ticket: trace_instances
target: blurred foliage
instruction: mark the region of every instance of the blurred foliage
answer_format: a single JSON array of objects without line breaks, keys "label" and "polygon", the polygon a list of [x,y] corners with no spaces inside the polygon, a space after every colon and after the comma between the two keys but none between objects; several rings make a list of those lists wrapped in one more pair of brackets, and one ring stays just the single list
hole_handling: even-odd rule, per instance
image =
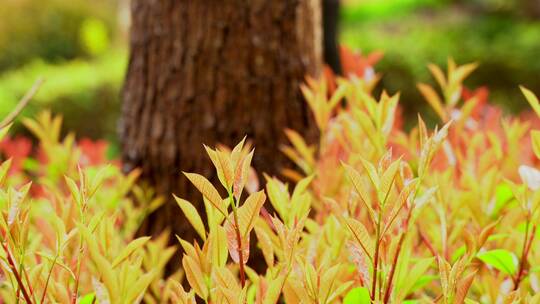
[{"label": "blurred foliage", "polygon": [[106,30],[108,35],[113,33],[115,24],[116,12],[113,5],[115,1],[105,0],[88,1],[80,0],[72,0],[68,1],[56,0],[41,1],[37,0],[3,0],[0,12],[0,70],[19,67],[37,57],[41,58],[46,61],[54,62],[82,56],[93,55],[80,41],[81,26],[87,24],[86,20],[91,16],[96,20],[100,20],[102,28],[99,30]]},{"label": "blurred foliage", "polygon": [[[540,90],[540,62],[536,59],[540,51],[540,21],[520,17],[518,7],[505,4],[514,1],[476,0],[468,2],[468,6],[449,4],[457,1],[405,0],[393,0],[389,1],[349,1],[344,7],[341,39],[344,44],[368,52],[379,50],[386,52],[384,58],[378,66],[380,71],[384,71],[383,86],[392,92],[401,91],[407,114],[421,111],[424,106],[414,102],[421,96],[414,86],[416,81],[431,81],[425,66],[429,61],[441,65],[451,56],[459,62],[477,61],[482,64],[470,81],[472,86],[485,85],[490,87],[492,101],[503,106],[507,111],[518,112],[525,106],[516,87],[520,84],[526,85],[537,91]],[[392,14],[399,9],[400,14]]]},{"label": "blurred foliage", "polygon": [[86,52],[92,55],[98,55],[103,53],[109,46],[109,42],[108,31],[106,26],[103,21],[96,18],[87,18],[82,24],[80,30],[80,41]]},{"label": "blurred foliage", "polygon": [[65,125],[71,129],[83,130],[82,135],[94,138],[105,136],[109,138],[113,137],[115,133],[115,124],[119,111],[118,92],[121,85],[127,60],[126,50],[111,50],[91,61],[78,59],[61,64],[52,64],[36,60],[18,69],[10,71],[0,75],[0,98],[2,102],[0,108],[0,117],[4,117],[12,110],[19,100],[38,77],[43,77],[45,82],[26,109],[23,115],[33,115],[41,109],[48,108],[65,114]]},{"label": "blurred foliage", "polygon": [[[420,94],[415,87],[416,81],[433,82],[424,66],[430,61],[442,66],[451,55],[459,62],[477,61],[482,65],[469,81],[472,86],[486,85],[490,87],[490,100],[501,105],[508,111],[517,112],[525,106],[516,85],[522,84],[540,92],[540,61],[536,59],[540,51],[540,22],[523,16],[535,14],[530,4],[539,1],[533,0],[343,0],[341,43],[362,50],[365,55],[377,50],[386,53],[378,68],[384,72],[382,85],[391,92],[401,91],[406,114],[424,112],[424,106],[414,101],[419,100]],[[67,128],[74,130],[82,136],[115,138],[115,121],[119,112],[119,92],[127,59],[125,36],[119,25],[128,13],[127,2],[122,0],[47,0],[3,0],[0,14],[0,117],[10,111],[17,101],[39,76],[45,77],[46,82],[24,114],[35,114],[37,108],[47,107],[65,115]]]},{"label": "blurred foliage", "polygon": [[44,77],[45,83],[22,115],[35,115],[40,109],[49,108],[56,112],[65,114],[67,128],[77,131],[80,135],[94,138],[105,137],[111,140],[115,137],[115,125],[119,110],[119,90],[125,69],[127,54],[117,20],[119,15],[117,0],[72,0],[68,1],[56,0],[41,1],[37,0],[4,0],[0,12],[0,101],[0,118],[11,111],[17,102],[39,77]]},{"label": "blurred foliage", "polygon": [[409,14],[416,9],[420,7],[426,8],[427,7],[438,7],[449,1],[445,0],[388,0],[384,1],[376,0],[345,0],[344,3],[346,9],[342,11],[342,21],[347,22],[356,22],[360,20],[364,21],[385,18],[394,18],[397,16],[403,16]]}]

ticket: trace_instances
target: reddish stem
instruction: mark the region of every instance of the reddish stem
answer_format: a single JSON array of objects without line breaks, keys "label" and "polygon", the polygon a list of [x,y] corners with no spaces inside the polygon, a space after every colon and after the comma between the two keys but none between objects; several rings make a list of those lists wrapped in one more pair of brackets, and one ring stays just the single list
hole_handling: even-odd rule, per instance
[{"label": "reddish stem", "polygon": [[420,228],[419,226],[418,229],[422,241],[426,246],[432,255],[432,256],[436,256],[438,255],[433,247],[433,246],[426,235],[425,234]]},{"label": "reddish stem", "polygon": [[245,285],[245,271],[244,267],[243,254],[241,238],[240,233],[238,228],[236,226],[236,235],[239,249],[238,247],[238,249],[240,269],[240,277],[242,289]]},{"label": "reddish stem", "polygon": [[413,208],[409,208],[405,222],[405,229],[401,236],[397,246],[395,255],[394,256],[392,265],[387,284],[385,292],[384,297],[383,303],[388,303],[391,294],[391,290],[393,279],[397,265],[401,250],[403,242],[404,242],[406,234],[409,228],[409,224],[412,214],[412,212]]},{"label": "reddish stem", "polygon": [[15,277],[19,286],[19,290],[22,292],[23,296],[27,303],[33,303],[22,281],[22,279],[16,267],[16,266],[15,262],[7,245],[4,241],[3,243],[3,247],[6,253],[9,265],[12,270]]},{"label": "reddish stem", "polygon": [[388,303],[391,293],[391,291],[392,283],[399,257],[402,245],[404,241],[405,237],[405,231],[401,236],[400,240],[399,240],[392,264],[392,267],[390,272],[388,281],[384,295],[384,298],[383,303]]},{"label": "reddish stem", "polygon": [[528,253],[530,249],[530,245],[531,245],[535,235],[536,229],[536,225],[533,225],[531,234],[529,236],[529,225],[530,225],[529,221],[527,221],[524,241],[521,259],[520,260],[519,269],[518,273],[514,282],[514,291],[518,289],[524,273],[525,271],[525,266],[527,259]]},{"label": "reddish stem", "polygon": [[379,222],[377,227],[376,238],[376,245],[373,259],[374,259],[373,263],[374,267],[373,272],[374,272],[372,282],[371,299],[375,301],[375,296],[377,283],[378,271],[379,254],[380,240],[380,227],[381,217],[379,214]]},{"label": "reddish stem", "polygon": [[236,235],[238,246],[237,250],[238,252],[239,257],[240,277],[242,289],[245,285],[245,273],[243,255],[241,236],[239,228],[239,224],[236,206],[234,204],[236,203],[233,196],[233,212]]}]

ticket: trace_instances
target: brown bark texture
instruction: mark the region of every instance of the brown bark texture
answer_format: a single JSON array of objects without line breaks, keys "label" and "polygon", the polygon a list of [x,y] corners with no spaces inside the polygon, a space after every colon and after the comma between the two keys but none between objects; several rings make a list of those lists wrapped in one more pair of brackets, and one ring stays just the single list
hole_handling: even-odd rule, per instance
[{"label": "brown bark texture", "polygon": [[252,141],[256,149],[253,164],[257,171],[277,175],[281,167],[289,165],[278,146],[287,142],[283,131],[287,126],[313,138],[315,130],[311,114],[300,93],[299,86],[308,74],[318,76],[322,63],[320,17],[320,0],[131,0],[132,21],[130,39],[130,60],[123,92],[122,118],[119,125],[125,172],[140,167],[143,173],[142,178],[170,201],[151,215],[141,229],[143,234],[155,234],[167,228],[186,239],[192,239],[194,234],[177,205],[171,201],[173,193],[200,205],[201,196],[180,172],[199,172],[217,183],[212,165],[203,148],[203,143],[212,146],[218,143],[232,146],[245,136]]}]

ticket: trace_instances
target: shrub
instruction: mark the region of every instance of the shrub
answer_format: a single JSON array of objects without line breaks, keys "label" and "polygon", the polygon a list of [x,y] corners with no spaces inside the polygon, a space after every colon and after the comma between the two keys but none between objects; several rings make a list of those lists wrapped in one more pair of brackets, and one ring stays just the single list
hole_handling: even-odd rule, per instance
[{"label": "shrub", "polygon": [[[91,56],[96,54],[95,49],[87,43],[101,44],[111,36],[117,35],[115,27],[116,20],[115,1],[87,1],[75,0],[69,1],[51,0],[47,1],[25,0],[19,0],[11,1],[3,1],[3,9],[0,13],[0,59],[0,71],[16,68],[36,58],[41,58],[48,62],[57,62],[78,57]],[[88,22],[99,22],[102,29],[88,28]],[[96,31],[106,31],[106,36],[96,40]],[[89,36],[94,39],[88,40]]]},{"label": "shrub", "polygon": [[[259,182],[250,165],[254,151],[242,140],[233,150],[223,147],[206,149],[221,184],[219,188],[197,173],[183,173],[202,194],[205,210],[203,217],[189,201],[175,197],[181,211],[200,237],[191,244],[177,235],[183,255],[181,262],[184,270],[165,277],[162,268],[176,250],[166,245],[167,234],[155,239],[134,237],[134,231],[146,213],[161,203],[150,192],[134,184],[137,172],[124,177],[115,166],[77,165],[81,154],[71,135],[61,140],[59,134],[60,120],[43,113],[37,121],[25,120],[25,124],[39,139],[45,162],[34,169],[8,174],[9,160],[0,167],[0,201],[2,208],[2,268],[5,278],[0,291],[8,303],[23,299],[36,304],[43,297],[51,302],[92,302],[95,296],[99,303],[130,303],[142,300],[149,303],[278,303],[538,303],[540,299],[538,280],[540,253],[537,224],[540,216],[540,172],[535,167],[540,156],[540,133],[531,127],[538,119],[504,117],[482,97],[481,91],[463,94],[463,81],[477,66],[472,64],[461,66],[449,61],[447,74],[435,66],[428,66],[440,87],[440,94],[428,84],[420,84],[419,89],[441,119],[443,126],[430,131],[420,117],[415,128],[407,133],[396,126],[399,95],[382,94],[376,99],[370,92],[377,78],[336,79],[337,86],[330,91],[327,79],[308,79],[302,89],[320,131],[320,141],[314,145],[307,144],[296,131],[286,130],[291,145],[280,148],[298,167],[284,169],[283,175],[294,182],[294,186],[275,177],[265,176],[265,189],[259,189]],[[253,243],[262,251],[265,270],[257,273],[251,266]],[[523,88],[523,94],[540,117],[540,103],[531,91]],[[39,195],[27,193],[37,186],[42,187]]]}]

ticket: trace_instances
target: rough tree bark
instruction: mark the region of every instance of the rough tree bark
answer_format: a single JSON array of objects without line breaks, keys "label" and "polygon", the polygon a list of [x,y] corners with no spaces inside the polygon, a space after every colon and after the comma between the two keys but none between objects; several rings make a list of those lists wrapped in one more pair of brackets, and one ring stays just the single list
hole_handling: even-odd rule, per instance
[{"label": "rough tree bark", "polygon": [[[125,170],[142,168],[142,178],[151,184],[161,194],[170,200],[171,192],[195,202],[200,202],[200,196],[180,171],[197,172],[215,180],[211,163],[203,148],[203,143],[210,145],[221,143],[231,146],[247,135],[256,148],[253,164],[258,171],[274,174],[288,162],[277,148],[286,141],[283,131],[285,127],[295,129],[312,138],[315,133],[311,115],[299,92],[299,87],[306,74],[316,75],[321,71],[322,53],[319,0],[132,0],[131,54],[122,96],[123,102],[120,132]],[[175,203],[169,202],[149,217],[142,233],[155,234],[169,226],[177,234],[189,239],[194,235]]]}]

